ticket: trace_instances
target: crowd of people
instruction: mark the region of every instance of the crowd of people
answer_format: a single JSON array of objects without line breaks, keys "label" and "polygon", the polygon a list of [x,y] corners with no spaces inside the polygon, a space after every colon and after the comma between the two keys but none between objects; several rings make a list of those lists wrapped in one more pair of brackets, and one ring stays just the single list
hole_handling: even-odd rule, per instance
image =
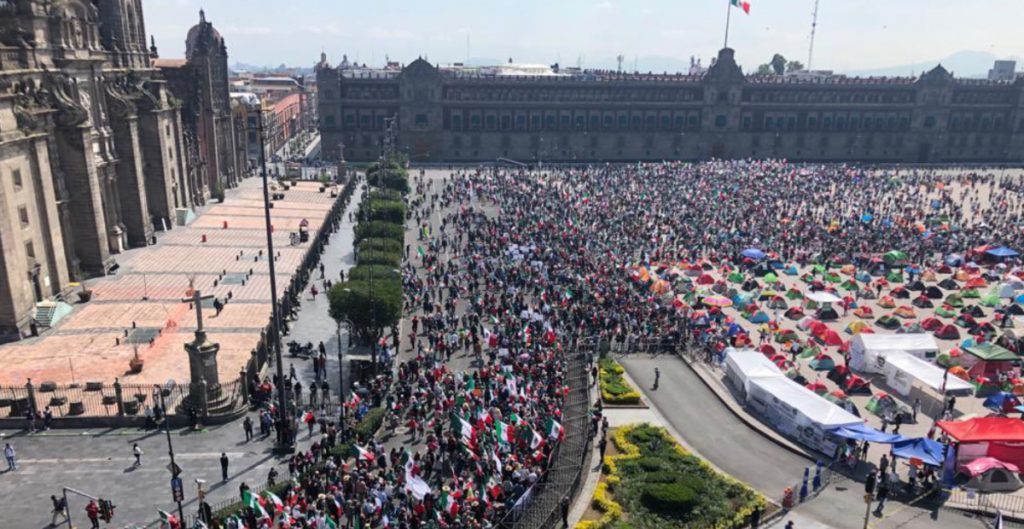
[{"label": "crowd of people", "polygon": [[[632,284],[627,267],[636,263],[733,260],[743,248],[756,247],[776,254],[780,260],[803,263],[819,258],[845,263],[892,249],[906,250],[919,264],[990,241],[1024,247],[1024,233],[1014,222],[1024,206],[1019,182],[959,171],[864,169],[849,165],[807,166],[775,161],[718,161],[698,164],[669,163],[562,168],[540,171],[487,168],[456,170],[441,181],[417,176],[408,212],[419,240],[407,246],[403,278],[408,335],[398,348],[395,373],[374,389],[374,398],[387,409],[386,436],[346,439],[360,413],[345,416],[337,429],[329,420],[320,440],[290,461],[291,485],[283,497],[242,492],[249,506],[236,515],[211,522],[227,528],[299,527],[317,529],[338,527],[491,527],[527,502],[560,441],[568,359],[576,339],[638,337],[674,341],[687,334],[687,324],[670,302]],[[356,458],[350,463],[331,453],[332,446],[345,441],[354,441]],[[454,369],[453,356],[469,364],[469,370]]]}]

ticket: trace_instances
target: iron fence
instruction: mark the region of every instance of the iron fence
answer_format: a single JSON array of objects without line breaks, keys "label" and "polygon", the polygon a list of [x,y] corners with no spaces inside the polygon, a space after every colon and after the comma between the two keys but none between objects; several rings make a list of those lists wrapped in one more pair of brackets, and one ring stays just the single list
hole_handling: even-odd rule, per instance
[{"label": "iron fence", "polygon": [[499,527],[506,529],[544,529],[556,527],[560,520],[560,506],[563,498],[572,499],[578,493],[584,472],[588,468],[591,451],[591,442],[589,413],[590,399],[590,388],[587,360],[594,352],[591,346],[581,346],[577,344],[570,348],[567,359],[566,382],[570,390],[563,403],[563,418],[564,438],[549,459],[546,471],[541,480],[517,502],[516,506],[499,522]]}]

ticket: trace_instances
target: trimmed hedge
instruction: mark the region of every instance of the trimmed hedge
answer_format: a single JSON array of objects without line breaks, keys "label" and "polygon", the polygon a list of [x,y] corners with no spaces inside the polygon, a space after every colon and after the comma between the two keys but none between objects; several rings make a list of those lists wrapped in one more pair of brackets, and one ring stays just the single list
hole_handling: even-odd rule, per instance
[{"label": "trimmed hedge", "polygon": [[373,237],[362,240],[357,246],[357,247],[360,252],[367,251],[377,251],[392,252],[401,254],[404,251],[402,243],[393,239],[383,238],[371,238]]},{"label": "trimmed hedge", "polygon": [[678,482],[664,483],[649,484],[642,488],[640,499],[644,506],[652,511],[667,517],[685,517],[690,514],[699,501],[698,493],[691,488]]},{"label": "trimmed hedge", "polygon": [[375,250],[368,250],[358,252],[358,263],[361,265],[379,265],[387,267],[390,269],[397,268],[401,265],[403,255],[399,252],[390,252]]},{"label": "trimmed hedge", "polygon": [[634,405],[640,403],[640,393],[623,377],[624,369],[616,362],[609,358],[601,358],[599,362],[599,379],[602,398],[607,404]]},{"label": "trimmed hedge", "polygon": [[401,244],[404,243],[404,225],[381,221],[371,221],[369,222],[361,222],[355,228],[355,241],[357,244],[365,239],[374,238],[384,238],[397,241]]},{"label": "trimmed hedge", "polygon": [[349,281],[364,282],[368,282],[371,276],[371,271],[375,285],[378,281],[382,282],[389,281],[400,281],[400,275],[394,271],[395,267],[391,266],[358,264],[349,270],[347,278]]},{"label": "trimmed hedge", "polygon": [[372,220],[377,220],[400,224],[404,223],[405,219],[405,206],[403,202],[395,200],[370,199],[367,205],[369,212],[369,218]]}]

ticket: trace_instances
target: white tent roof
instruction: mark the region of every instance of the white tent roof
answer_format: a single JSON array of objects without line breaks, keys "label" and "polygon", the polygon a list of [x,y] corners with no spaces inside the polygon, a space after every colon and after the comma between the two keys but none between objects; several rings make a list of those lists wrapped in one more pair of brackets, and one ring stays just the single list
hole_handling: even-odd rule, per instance
[{"label": "white tent roof", "polygon": [[817,292],[813,292],[809,293],[806,297],[811,300],[821,303],[830,303],[835,302],[837,303],[842,301],[842,299],[834,294],[828,292],[822,291]]},{"label": "white tent roof", "polygon": [[810,390],[794,382],[786,377],[763,377],[751,380],[750,384],[759,388],[792,407],[811,422],[819,425],[824,429],[831,429],[836,427],[863,423],[862,419],[855,416]]},{"label": "white tent roof", "polygon": [[778,367],[763,354],[753,349],[738,350],[730,348],[726,352],[726,357],[725,361],[728,371],[736,372],[745,390],[749,391],[749,384],[752,379],[762,377],[785,377]]},{"label": "white tent roof", "polygon": [[[921,382],[937,391],[942,391],[943,369],[929,362],[903,352],[893,351],[887,353],[885,359],[887,363],[907,373]],[[955,376],[947,376],[946,391],[967,392],[973,391],[973,385]]]},{"label": "white tent roof", "polygon": [[856,351],[861,352],[866,350],[877,351],[900,351],[924,353],[938,353],[938,345],[933,335],[924,333],[896,334],[860,333],[853,337],[851,348]]}]

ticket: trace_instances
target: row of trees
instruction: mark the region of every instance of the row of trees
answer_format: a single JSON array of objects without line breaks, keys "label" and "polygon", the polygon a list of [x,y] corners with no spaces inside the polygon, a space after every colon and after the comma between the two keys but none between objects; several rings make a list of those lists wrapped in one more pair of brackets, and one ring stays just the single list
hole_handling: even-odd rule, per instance
[{"label": "row of trees", "polygon": [[787,73],[791,73],[804,70],[804,66],[801,62],[794,60],[789,62],[782,54],[776,53],[768,63],[759,65],[757,72],[760,75],[782,75]]},{"label": "row of trees", "polygon": [[355,228],[356,265],[350,270],[346,281],[334,285],[328,293],[331,317],[340,323],[347,322],[350,326],[350,331],[358,342],[371,345],[372,360],[375,370],[377,363],[377,345],[387,328],[396,328],[401,317],[403,300],[402,292],[401,267],[403,256],[406,208],[403,198],[410,190],[404,161],[396,158],[382,164],[372,164],[366,173],[367,191],[358,213],[359,222]]}]

